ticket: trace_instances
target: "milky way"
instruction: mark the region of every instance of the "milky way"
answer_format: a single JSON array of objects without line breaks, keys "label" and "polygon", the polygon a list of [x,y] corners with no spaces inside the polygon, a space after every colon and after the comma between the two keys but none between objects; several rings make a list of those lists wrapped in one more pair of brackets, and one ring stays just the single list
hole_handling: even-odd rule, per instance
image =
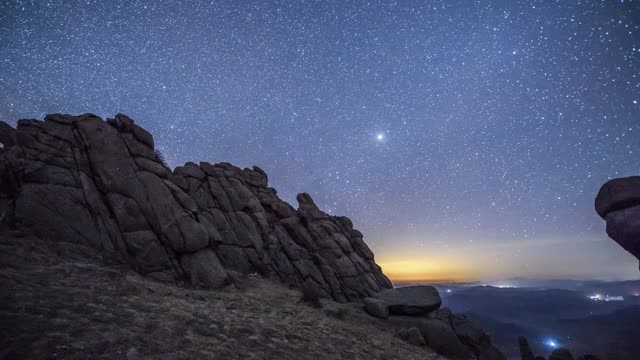
[{"label": "milky way", "polygon": [[156,143],[172,167],[188,161],[230,162],[240,166],[260,165],[284,199],[295,204],[295,194],[306,190],[324,210],[350,216],[392,278],[482,279],[518,276],[573,277],[638,277],[637,262],[606,237],[603,223],[595,214],[592,203],[599,186],[609,178],[640,174],[640,2],[631,1],[442,1],[211,1],[0,1],[0,118],[13,124],[19,118],[42,118],[45,113],[94,113],[106,117],[124,112],[155,135]]}]

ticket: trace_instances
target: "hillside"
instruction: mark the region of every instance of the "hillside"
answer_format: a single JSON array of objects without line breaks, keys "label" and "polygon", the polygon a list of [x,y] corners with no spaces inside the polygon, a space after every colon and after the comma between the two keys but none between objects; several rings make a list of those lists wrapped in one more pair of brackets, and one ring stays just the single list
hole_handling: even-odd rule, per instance
[{"label": "hillside", "polygon": [[105,265],[99,256],[88,258],[86,247],[62,241],[52,242],[14,232],[0,234],[0,283],[2,291],[0,305],[0,358],[5,359],[149,359],[349,359],[402,359],[433,360],[444,359],[426,347],[412,346],[395,337],[382,320],[368,316],[355,304],[341,304],[326,300],[321,310],[300,302],[300,292],[258,277],[242,277],[236,284],[217,291],[191,289],[150,280],[121,265]]}]

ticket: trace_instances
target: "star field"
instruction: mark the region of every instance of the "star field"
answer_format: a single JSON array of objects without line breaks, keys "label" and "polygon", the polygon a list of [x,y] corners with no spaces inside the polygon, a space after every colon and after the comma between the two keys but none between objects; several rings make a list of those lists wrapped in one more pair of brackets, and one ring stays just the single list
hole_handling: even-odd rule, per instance
[{"label": "star field", "polygon": [[592,209],[596,191],[608,178],[640,174],[640,1],[448,1],[0,1],[0,118],[14,124],[19,118],[42,118],[45,113],[95,113],[106,118],[124,112],[153,134],[157,145],[172,167],[188,161],[230,162],[240,166],[258,165],[266,171],[281,197],[295,205],[295,193],[309,192],[323,210],[351,217],[391,278],[453,279],[457,280],[503,278],[512,276],[638,278],[636,261],[605,236],[604,225]]}]

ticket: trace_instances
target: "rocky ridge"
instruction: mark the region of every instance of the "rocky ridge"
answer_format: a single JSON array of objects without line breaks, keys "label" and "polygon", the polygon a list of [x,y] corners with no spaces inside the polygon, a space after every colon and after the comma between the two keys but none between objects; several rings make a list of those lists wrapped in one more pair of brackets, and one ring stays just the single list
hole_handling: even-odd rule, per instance
[{"label": "rocky ridge", "polygon": [[140,274],[166,281],[185,282],[197,287],[218,288],[228,284],[236,273],[258,273],[315,294],[341,302],[359,299],[391,287],[390,282],[375,262],[373,254],[348,218],[331,216],[321,211],[308,194],[299,194],[297,210],[279,198],[276,190],[268,186],[268,176],[259,168],[241,169],[230,164],[188,163],[171,171],[156,154],[153,136],[122,113],[105,121],[92,113],[77,116],[53,114],[41,120],[19,120],[16,130],[4,123],[0,124],[0,220],[14,228],[32,231],[42,237],[87,245],[108,257],[128,264]]}]

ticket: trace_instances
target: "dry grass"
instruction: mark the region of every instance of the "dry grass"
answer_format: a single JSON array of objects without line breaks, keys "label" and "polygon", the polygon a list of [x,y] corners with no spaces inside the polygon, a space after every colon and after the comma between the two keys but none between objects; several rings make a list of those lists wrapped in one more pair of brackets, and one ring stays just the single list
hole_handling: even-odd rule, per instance
[{"label": "dry grass", "polygon": [[119,265],[107,266],[97,258],[89,259],[83,254],[90,250],[75,245],[46,242],[36,238],[5,232],[0,236],[0,359],[297,359],[443,359],[428,349],[409,345],[394,337],[392,329],[386,329],[383,322],[368,316],[355,304],[345,305],[322,301],[322,308],[315,308],[301,302],[301,292],[258,278],[246,278],[237,286],[217,291],[193,290],[151,281]]}]

